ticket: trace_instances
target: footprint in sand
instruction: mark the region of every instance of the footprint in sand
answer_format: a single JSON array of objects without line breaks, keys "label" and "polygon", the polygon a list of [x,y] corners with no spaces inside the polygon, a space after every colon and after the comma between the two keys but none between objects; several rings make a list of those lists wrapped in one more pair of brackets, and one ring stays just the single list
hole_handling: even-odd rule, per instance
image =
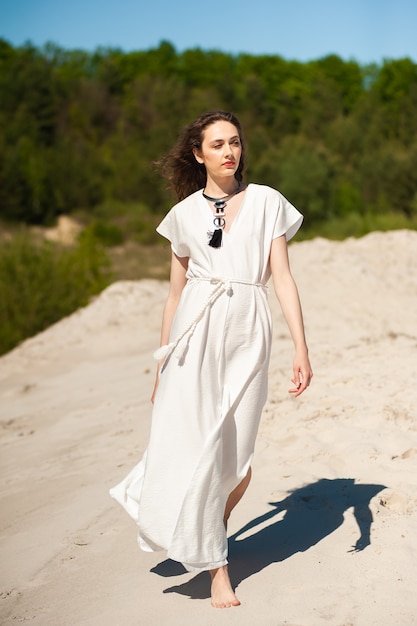
[{"label": "footprint in sand", "polygon": [[399,492],[390,491],[386,490],[381,495],[379,499],[379,504],[383,509],[401,514],[407,513],[407,504],[408,504],[406,495]]},{"label": "footprint in sand", "polygon": [[407,450],[401,455],[402,460],[403,459],[408,459],[413,457],[417,455],[417,449],[415,448],[411,448]]}]

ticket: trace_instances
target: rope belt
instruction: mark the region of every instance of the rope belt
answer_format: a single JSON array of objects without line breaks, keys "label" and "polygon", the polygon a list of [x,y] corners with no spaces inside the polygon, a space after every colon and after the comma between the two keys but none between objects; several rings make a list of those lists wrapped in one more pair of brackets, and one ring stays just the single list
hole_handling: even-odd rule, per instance
[{"label": "rope belt", "polygon": [[[183,338],[188,335],[190,339],[197,325],[204,315],[207,309],[225,292],[230,298],[233,294],[232,284],[239,284],[262,288],[266,291],[267,287],[262,283],[255,283],[248,281],[237,279],[231,279],[211,277],[191,277],[188,282],[205,281],[214,285],[214,287],[198,313],[187,327],[174,341],[162,346],[154,352],[154,359],[159,361],[168,357],[173,353]],[[186,345],[176,356],[179,360],[183,360],[188,346],[188,341]]]}]

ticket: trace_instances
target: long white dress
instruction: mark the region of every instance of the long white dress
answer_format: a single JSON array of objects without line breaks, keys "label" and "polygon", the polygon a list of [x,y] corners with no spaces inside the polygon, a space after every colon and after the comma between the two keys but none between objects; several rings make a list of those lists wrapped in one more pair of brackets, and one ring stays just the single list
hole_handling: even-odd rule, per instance
[{"label": "long white dress", "polygon": [[156,230],[170,241],[173,250],[179,257],[189,257],[187,280],[172,326],[169,345],[164,348],[166,354],[153,409],[151,431],[148,447],[141,461],[120,484],[110,490],[111,495],[122,505],[138,524],[138,542],[141,548],[149,551],[165,549],[168,557],[181,562],[190,571],[212,569],[227,564],[227,539],[223,521],[225,506],[229,494],[245,476],[251,463],[261,412],[267,396],[267,378],[271,341],[271,318],[265,286],[271,274],[269,258],[272,239],[284,235],[289,240],[301,226],[302,216],[278,191],[266,186],[249,184],[238,213],[220,248],[210,248],[208,232],[213,230],[213,212],[199,190],[172,208]]}]

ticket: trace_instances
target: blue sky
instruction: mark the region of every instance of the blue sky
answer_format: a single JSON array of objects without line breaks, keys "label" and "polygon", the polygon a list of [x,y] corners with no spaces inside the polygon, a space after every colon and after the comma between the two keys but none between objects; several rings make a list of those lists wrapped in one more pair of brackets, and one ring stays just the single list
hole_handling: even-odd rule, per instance
[{"label": "blue sky", "polygon": [[253,54],[277,54],[289,59],[304,61],[335,53],[345,59],[353,59],[361,63],[380,62],[385,58],[395,59],[407,56],[417,62],[417,0],[258,0],[226,2],[190,0],[0,0],[0,36],[14,45],[20,45],[29,40],[40,46],[50,40],[65,48],[80,48],[92,50],[99,46],[119,47],[124,50],[144,50],[158,46],[161,40],[169,40],[178,51],[198,47],[234,53],[245,52]]}]

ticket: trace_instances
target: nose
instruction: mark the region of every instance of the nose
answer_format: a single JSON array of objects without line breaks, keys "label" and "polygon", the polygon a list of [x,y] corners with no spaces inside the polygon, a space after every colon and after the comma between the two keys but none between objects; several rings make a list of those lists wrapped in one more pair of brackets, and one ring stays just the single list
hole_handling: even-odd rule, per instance
[{"label": "nose", "polygon": [[225,143],[225,155],[226,157],[230,157],[234,155],[233,154],[232,145],[228,143]]}]

